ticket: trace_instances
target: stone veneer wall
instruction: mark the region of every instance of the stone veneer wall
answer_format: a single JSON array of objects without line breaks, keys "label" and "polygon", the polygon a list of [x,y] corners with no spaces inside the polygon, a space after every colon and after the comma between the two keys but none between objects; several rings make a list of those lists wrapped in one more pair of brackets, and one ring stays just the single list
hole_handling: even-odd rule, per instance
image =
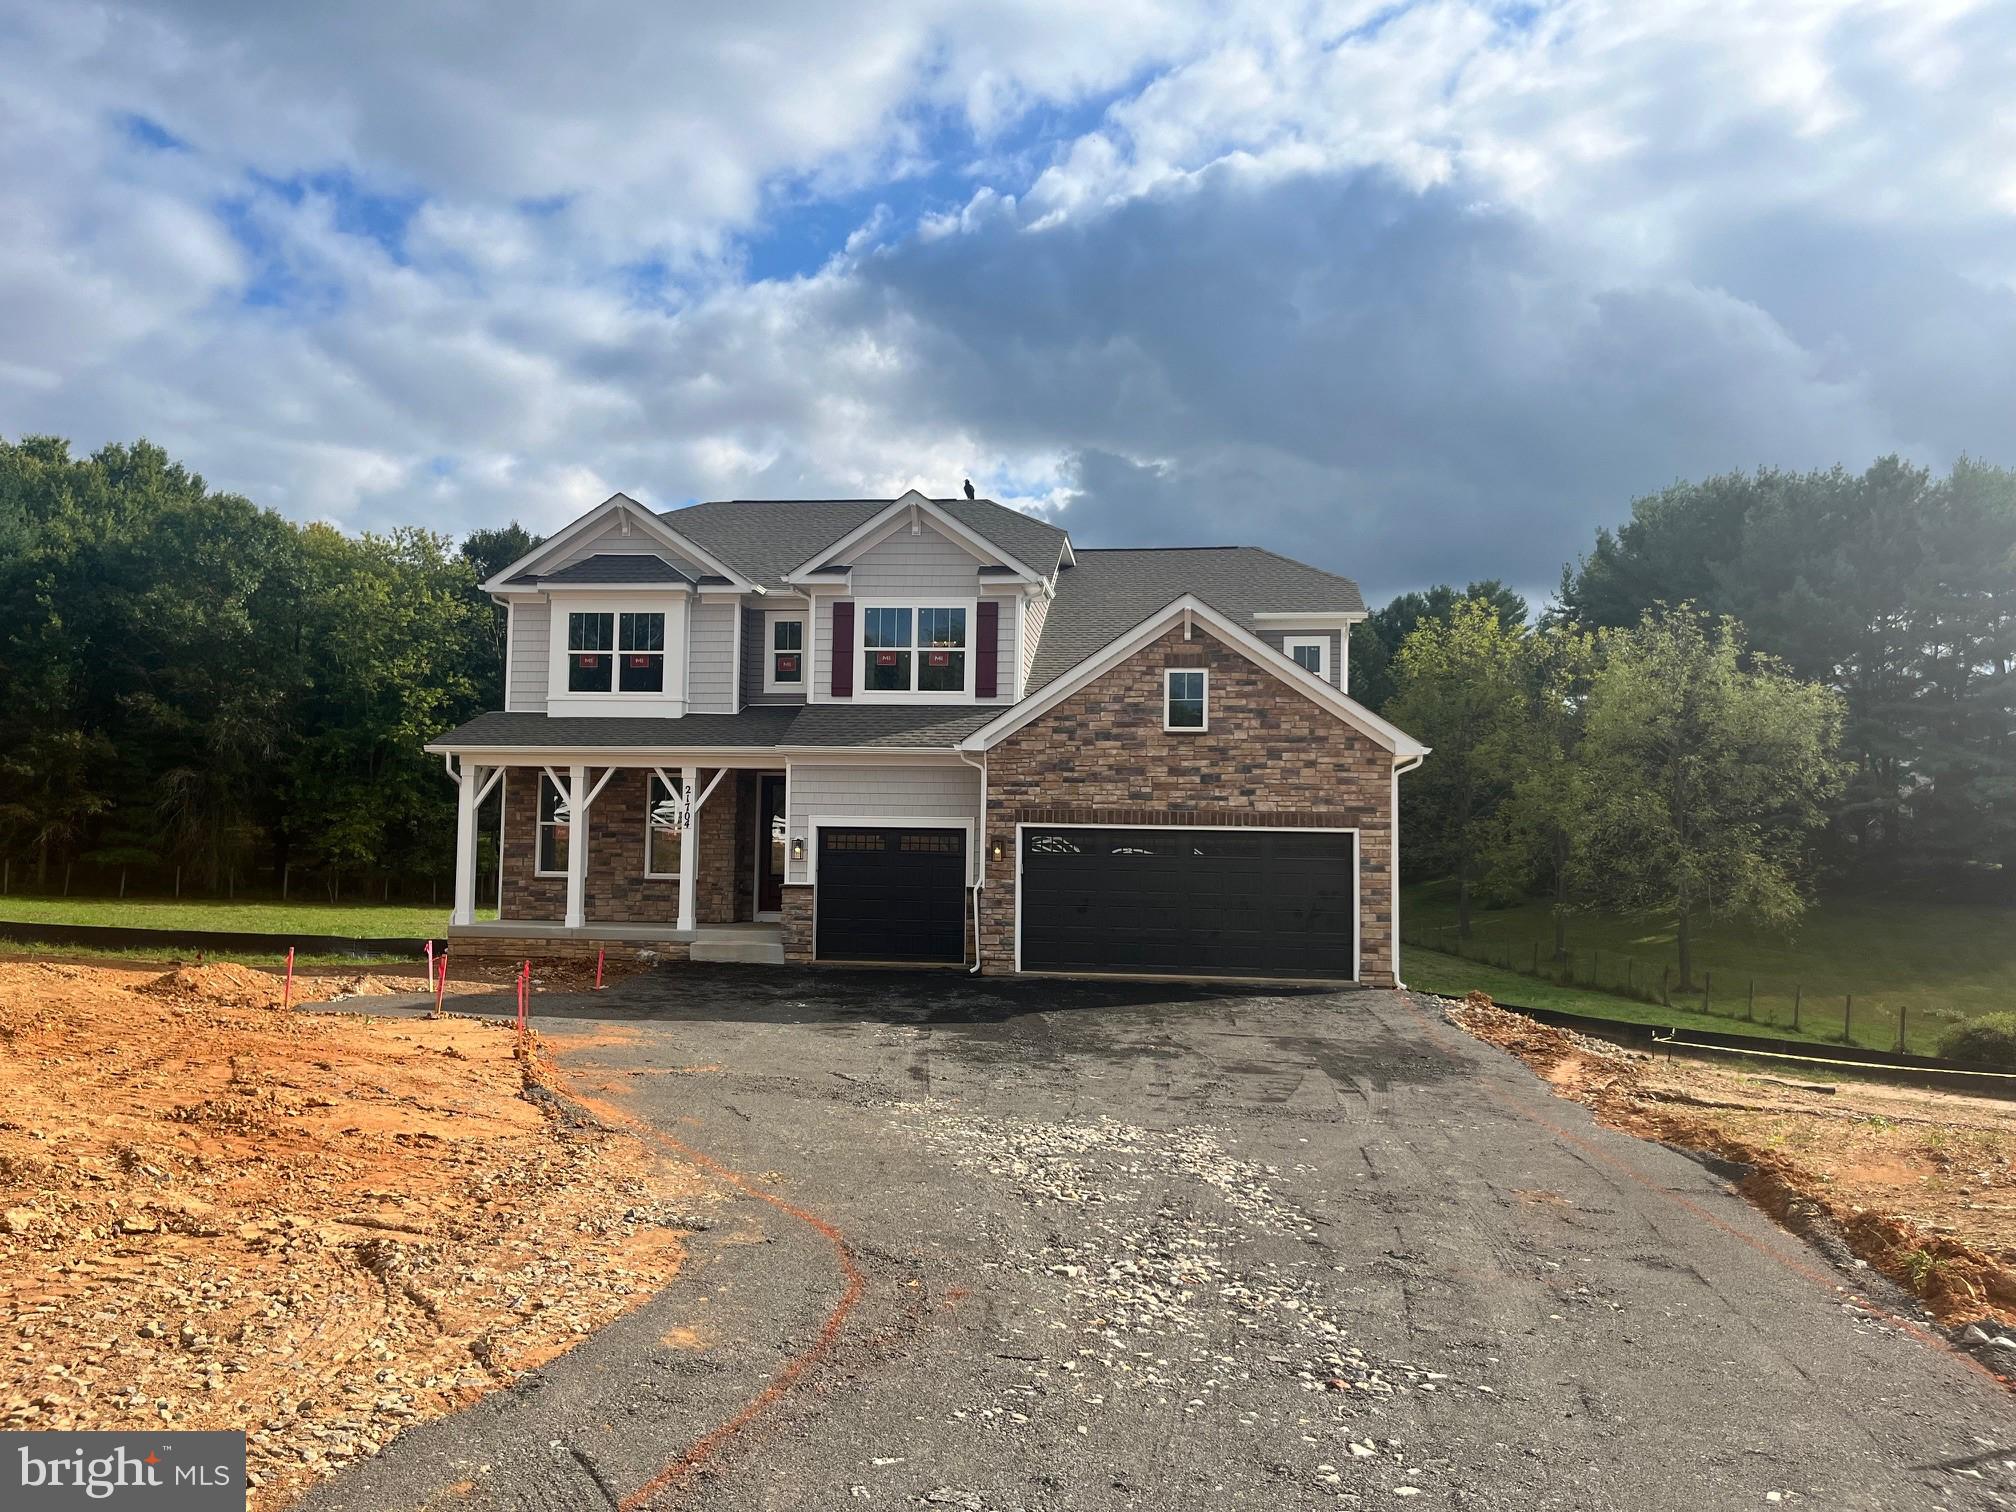
[{"label": "stone veneer wall", "polygon": [[[589,851],[584,897],[585,923],[677,924],[679,881],[644,876],[648,768],[616,770],[590,809],[587,826]],[[738,906],[752,889],[740,876],[739,860],[751,853],[739,833],[753,818],[752,784],[738,779],[747,775],[731,771],[715,789],[700,817],[696,923],[730,923],[749,914]],[[536,802],[540,768],[509,768],[504,779],[503,919],[558,923],[565,919],[566,878],[536,876]],[[702,769],[701,787],[711,780],[711,770]],[[591,767],[591,786],[600,773]]]},{"label": "stone veneer wall", "polygon": [[[1371,985],[1392,985],[1392,754],[1199,626],[1187,643],[1179,626],[1002,742],[988,754],[988,811],[981,841],[988,879],[982,898],[985,970],[1014,971],[1016,823],[1285,825],[1360,829],[1360,978]],[[1209,729],[1195,734],[1163,731],[1163,672],[1174,665],[1209,670]],[[1004,848],[1001,861],[989,857],[996,842]]]}]

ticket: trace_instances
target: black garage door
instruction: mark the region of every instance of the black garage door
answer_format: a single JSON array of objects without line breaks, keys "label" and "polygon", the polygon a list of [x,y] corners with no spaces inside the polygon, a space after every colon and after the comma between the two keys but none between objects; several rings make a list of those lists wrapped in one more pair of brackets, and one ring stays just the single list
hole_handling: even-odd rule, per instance
[{"label": "black garage door", "polygon": [[1020,897],[1022,970],[1345,979],[1356,977],[1356,856],[1354,834],[1201,827],[1179,829],[1029,828],[1022,832]]},{"label": "black garage door", "polygon": [[822,959],[961,963],[965,958],[965,836],[962,830],[891,828],[823,828],[819,833],[816,890],[816,955]]}]

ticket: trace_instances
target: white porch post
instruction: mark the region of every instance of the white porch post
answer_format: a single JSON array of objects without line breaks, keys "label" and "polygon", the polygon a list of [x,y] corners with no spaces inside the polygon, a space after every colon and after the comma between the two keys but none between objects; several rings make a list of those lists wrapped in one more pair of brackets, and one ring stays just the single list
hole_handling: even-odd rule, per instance
[{"label": "white porch post", "polygon": [[576,764],[570,767],[569,800],[569,834],[565,923],[568,928],[581,928],[585,921],[585,878],[588,862],[588,816],[589,800],[585,764]]},{"label": "white porch post", "polygon": [[465,758],[461,767],[458,789],[454,889],[450,924],[466,926],[475,923],[475,873],[477,826],[477,803],[482,769]]},{"label": "white porch post", "polygon": [[687,813],[687,824],[681,836],[680,877],[678,928],[683,931],[695,930],[697,914],[697,878],[699,845],[698,766],[689,765],[682,768],[682,801]]}]

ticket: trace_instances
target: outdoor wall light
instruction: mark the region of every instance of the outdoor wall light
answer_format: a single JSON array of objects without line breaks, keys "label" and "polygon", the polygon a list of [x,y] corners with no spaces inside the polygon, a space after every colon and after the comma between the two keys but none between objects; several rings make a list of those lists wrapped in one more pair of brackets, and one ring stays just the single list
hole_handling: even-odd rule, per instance
[{"label": "outdoor wall light", "polygon": [[991,859],[996,862],[1004,860],[1004,847],[1001,841],[997,839],[991,845]]},{"label": "outdoor wall light", "polygon": [[805,838],[801,835],[792,837],[790,847],[790,857],[795,862],[802,862],[805,858]]}]

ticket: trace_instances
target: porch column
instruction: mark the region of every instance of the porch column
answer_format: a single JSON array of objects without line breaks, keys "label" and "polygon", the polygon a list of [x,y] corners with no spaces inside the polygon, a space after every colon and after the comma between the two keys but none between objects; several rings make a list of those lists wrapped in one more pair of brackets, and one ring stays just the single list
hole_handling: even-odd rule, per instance
[{"label": "porch column", "polygon": [[453,902],[450,925],[472,925],[475,921],[475,875],[477,828],[477,813],[482,769],[465,759],[461,767],[458,786],[456,838]]},{"label": "porch column", "polygon": [[585,879],[588,862],[588,813],[590,800],[587,785],[585,764],[576,764],[570,767],[569,800],[569,834],[565,923],[568,928],[581,928],[585,921]]},{"label": "porch column", "polygon": [[681,836],[680,879],[678,929],[684,931],[695,930],[697,915],[697,881],[699,846],[699,812],[697,806],[699,795],[699,767],[690,765],[682,768],[682,803],[686,810],[687,822]]}]

